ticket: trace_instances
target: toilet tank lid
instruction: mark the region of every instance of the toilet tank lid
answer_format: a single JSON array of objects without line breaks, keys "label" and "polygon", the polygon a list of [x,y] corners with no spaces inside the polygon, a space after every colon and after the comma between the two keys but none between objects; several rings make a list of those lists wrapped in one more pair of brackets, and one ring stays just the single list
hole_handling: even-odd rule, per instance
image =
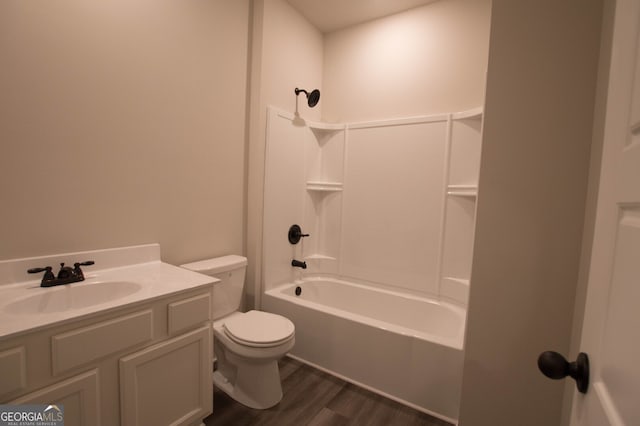
[{"label": "toilet tank lid", "polygon": [[225,256],[207,259],[181,265],[182,268],[205,274],[214,274],[228,271],[247,266],[247,258],[236,255],[228,255]]}]

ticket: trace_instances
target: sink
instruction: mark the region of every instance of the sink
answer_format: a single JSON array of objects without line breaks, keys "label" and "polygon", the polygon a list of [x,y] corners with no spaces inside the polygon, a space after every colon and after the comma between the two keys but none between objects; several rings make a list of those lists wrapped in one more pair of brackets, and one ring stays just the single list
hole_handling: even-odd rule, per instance
[{"label": "sink", "polygon": [[5,306],[3,310],[8,314],[29,315],[41,313],[52,313],[84,308],[120,299],[137,292],[143,287],[138,283],[126,281],[105,281],[107,282],[83,283],[77,283],[44,289],[37,289],[38,293],[15,301]]}]

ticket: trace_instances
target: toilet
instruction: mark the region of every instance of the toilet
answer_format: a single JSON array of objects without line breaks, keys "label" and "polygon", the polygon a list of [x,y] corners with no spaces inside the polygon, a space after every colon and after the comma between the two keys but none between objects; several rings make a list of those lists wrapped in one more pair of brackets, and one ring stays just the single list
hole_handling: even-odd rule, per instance
[{"label": "toilet", "polygon": [[214,352],[217,362],[217,367],[214,372],[214,385],[235,400],[246,406],[256,409],[265,409],[276,405],[282,398],[282,390],[277,361],[293,348],[295,341],[295,326],[290,320],[280,315],[254,310],[243,313],[239,311],[244,294],[244,284],[247,259],[241,256],[230,255],[181,265],[184,268],[217,278],[221,281],[214,284],[212,292],[212,308],[214,340]]}]

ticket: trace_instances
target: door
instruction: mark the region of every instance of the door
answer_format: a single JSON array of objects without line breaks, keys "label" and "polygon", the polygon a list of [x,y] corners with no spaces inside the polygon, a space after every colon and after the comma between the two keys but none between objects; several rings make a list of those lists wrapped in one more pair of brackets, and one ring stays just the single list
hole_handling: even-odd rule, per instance
[{"label": "door", "polygon": [[[33,404],[55,404],[64,407],[62,424],[69,426],[78,426],[89,425],[100,426],[101,422],[100,411],[100,398],[99,379],[100,373],[97,368],[83,373],[22,396],[7,403],[12,405]],[[9,422],[3,424],[47,424],[47,421],[37,422]]]},{"label": "door", "polygon": [[212,343],[212,333],[208,325],[162,342],[120,359],[120,382],[121,422],[122,426],[165,425],[172,426],[198,424],[212,412],[213,391],[211,375]]},{"label": "door", "polygon": [[605,126],[604,144],[594,239],[581,344],[581,351],[589,354],[591,366],[590,384],[586,394],[575,393],[571,421],[572,426],[640,425],[640,164],[640,55],[639,50],[640,0],[618,0],[616,6],[612,53]]}]

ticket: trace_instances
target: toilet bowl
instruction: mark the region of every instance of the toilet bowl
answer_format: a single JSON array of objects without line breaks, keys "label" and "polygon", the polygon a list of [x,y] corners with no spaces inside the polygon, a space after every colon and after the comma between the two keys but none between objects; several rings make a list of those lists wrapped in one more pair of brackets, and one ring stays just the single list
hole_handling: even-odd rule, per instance
[{"label": "toilet bowl", "polygon": [[214,350],[216,365],[213,376],[215,386],[237,401],[251,408],[264,409],[274,406],[282,399],[282,390],[277,361],[292,349],[295,343],[295,326],[290,320],[280,315],[254,310],[243,313],[239,311],[243,295],[246,258],[233,255],[180,265],[185,268],[214,277],[221,280],[213,285],[212,307],[214,342]]},{"label": "toilet bowl", "polygon": [[281,316],[259,311],[250,311],[244,314],[237,312],[214,322],[214,351],[217,358],[217,368],[214,372],[214,385],[242,404],[255,409],[265,409],[276,405],[283,397],[277,361],[293,348],[295,341],[294,326],[292,322]]}]

